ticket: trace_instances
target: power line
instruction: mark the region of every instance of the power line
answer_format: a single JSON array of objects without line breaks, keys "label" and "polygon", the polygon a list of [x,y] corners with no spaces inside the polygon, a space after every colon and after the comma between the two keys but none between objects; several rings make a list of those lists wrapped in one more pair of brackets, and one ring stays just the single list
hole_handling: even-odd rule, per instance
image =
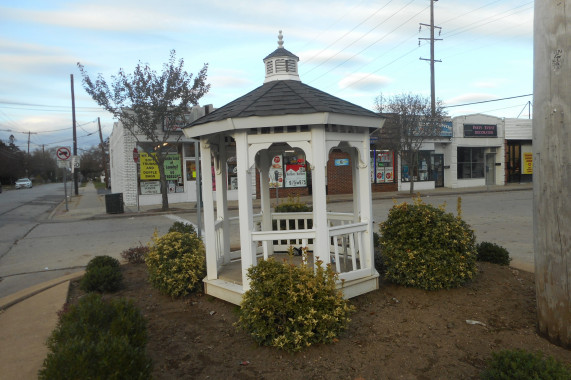
[{"label": "power line", "polygon": [[496,99],[483,101],[469,103],[454,105],[446,106],[441,107],[443,108],[449,108],[465,106],[485,103],[494,102],[519,98],[530,96],[533,96],[533,94],[525,94],[527,95],[522,95],[509,97]]}]

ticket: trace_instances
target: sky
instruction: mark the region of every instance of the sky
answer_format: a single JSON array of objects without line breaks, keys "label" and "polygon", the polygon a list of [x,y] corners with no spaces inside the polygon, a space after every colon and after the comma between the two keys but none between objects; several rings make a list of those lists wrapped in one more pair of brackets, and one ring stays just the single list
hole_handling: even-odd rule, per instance
[{"label": "sky", "polygon": [[[101,73],[108,81],[122,69],[131,74],[138,63],[147,64],[159,74],[174,48],[177,59],[183,58],[186,72],[197,73],[207,62],[210,91],[200,101],[200,105],[210,104],[218,108],[262,85],[264,80],[263,58],[278,48],[278,32],[282,30],[285,48],[300,58],[298,70],[301,82],[373,111],[378,95],[385,98],[409,92],[430,98],[430,63],[426,59],[430,59],[430,28],[421,24],[430,25],[430,0],[264,0],[112,0],[0,0],[0,140],[6,142],[12,134],[19,148],[24,151],[73,145],[71,79],[73,75],[79,153],[99,143],[97,117],[101,122],[103,138],[107,138],[112,131],[114,119],[94,102],[84,90],[77,62],[81,63],[92,78]],[[435,48],[435,81],[436,97],[443,102],[450,116],[480,113],[501,117],[530,118],[533,84],[533,0],[441,0],[434,2]]]}]

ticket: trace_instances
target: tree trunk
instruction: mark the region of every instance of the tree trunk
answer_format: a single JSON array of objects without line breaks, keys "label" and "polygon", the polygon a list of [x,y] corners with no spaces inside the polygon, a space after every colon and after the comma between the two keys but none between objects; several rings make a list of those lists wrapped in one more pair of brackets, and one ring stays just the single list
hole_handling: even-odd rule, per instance
[{"label": "tree trunk", "polygon": [[162,202],[162,206],[161,210],[164,211],[168,211],[169,209],[168,193],[168,189],[166,177],[164,167],[164,155],[163,157],[161,153],[161,159],[158,159],[158,166],[160,177],[161,188]]},{"label": "tree trunk", "polygon": [[567,30],[571,22],[571,0],[556,1],[535,1],[534,56],[533,162],[533,172],[534,200],[533,205],[536,290],[539,332],[553,343],[566,347],[571,347],[571,227],[571,195],[569,191],[571,184],[571,44]]}]

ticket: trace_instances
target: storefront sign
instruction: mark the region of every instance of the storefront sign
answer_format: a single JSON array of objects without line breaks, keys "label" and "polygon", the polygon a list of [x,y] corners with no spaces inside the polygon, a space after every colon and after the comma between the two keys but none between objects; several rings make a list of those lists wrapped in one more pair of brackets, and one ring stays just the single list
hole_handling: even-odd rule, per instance
[{"label": "storefront sign", "polygon": [[170,154],[165,157],[164,165],[166,180],[179,181],[182,175],[180,155],[176,154]]},{"label": "storefront sign", "polygon": [[160,175],[158,167],[152,157],[143,151],[140,155],[140,179],[144,181],[147,180],[156,180],[160,179]]},{"label": "storefront sign", "polygon": [[285,183],[285,187],[303,187],[307,186],[306,171],[305,165],[286,165]]},{"label": "storefront sign", "polygon": [[160,181],[141,181],[140,184],[141,194],[143,195],[147,195],[160,194]]},{"label": "storefront sign", "polygon": [[464,124],[464,137],[497,137],[497,125],[484,125],[468,124]]},{"label": "storefront sign", "polygon": [[[160,174],[157,165],[152,157],[146,153],[140,153],[140,180],[156,180],[160,179]],[[182,178],[182,173],[180,156],[177,154],[170,154],[166,156],[164,163],[165,175],[167,180],[178,181]]]},{"label": "storefront sign", "polygon": [[533,154],[530,152],[523,152],[523,163],[522,174],[533,174]]},{"label": "storefront sign", "polygon": [[335,164],[335,166],[348,166],[349,164],[349,159],[347,158],[343,158],[345,159],[336,159],[334,160]]},{"label": "storefront sign", "polygon": [[269,172],[269,188],[279,188],[283,187],[283,159],[281,155],[273,157]]}]

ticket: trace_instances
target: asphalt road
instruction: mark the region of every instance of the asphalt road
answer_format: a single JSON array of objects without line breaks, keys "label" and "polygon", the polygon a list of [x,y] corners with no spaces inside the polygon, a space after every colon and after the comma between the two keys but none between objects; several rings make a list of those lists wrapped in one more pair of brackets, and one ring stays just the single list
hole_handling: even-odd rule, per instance
[{"label": "asphalt road", "polygon": [[161,216],[154,216],[111,219],[56,222],[47,219],[51,210],[65,199],[63,185],[59,184],[50,184],[23,190],[4,191],[0,196],[0,298],[45,281],[82,270],[92,257],[99,255],[108,255],[120,259],[120,253],[128,248],[149,242],[156,228],[161,235],[165,233],[174,221]]}]

